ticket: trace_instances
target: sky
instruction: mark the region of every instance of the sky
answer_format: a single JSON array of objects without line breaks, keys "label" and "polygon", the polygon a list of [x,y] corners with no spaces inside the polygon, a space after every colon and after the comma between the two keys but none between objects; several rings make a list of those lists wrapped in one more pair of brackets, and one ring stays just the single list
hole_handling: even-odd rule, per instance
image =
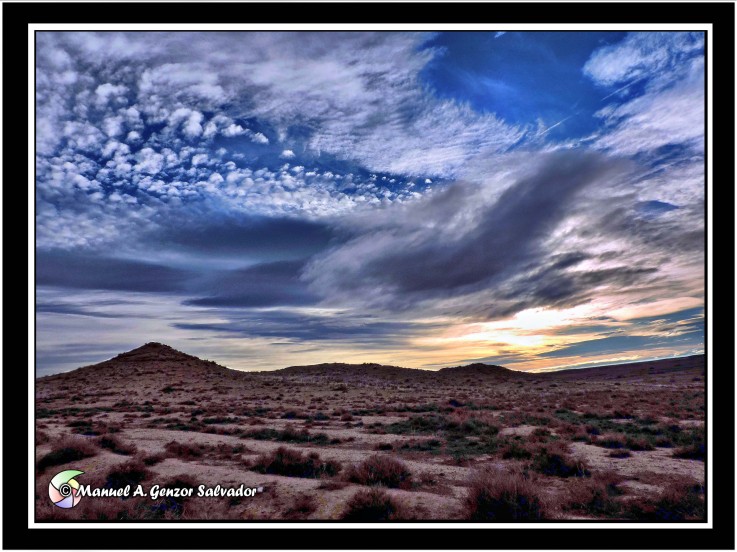
[{"label": "sky", "polygon": [[704,33],[648,32],[336,32],[38,32],[36,36],[36,363],[39,377],[97,362],[154,340],[238,370],[262,370],[325,362],[372,362],[427,369],[479,362],[537,371],[694,354],[704,351]]}]

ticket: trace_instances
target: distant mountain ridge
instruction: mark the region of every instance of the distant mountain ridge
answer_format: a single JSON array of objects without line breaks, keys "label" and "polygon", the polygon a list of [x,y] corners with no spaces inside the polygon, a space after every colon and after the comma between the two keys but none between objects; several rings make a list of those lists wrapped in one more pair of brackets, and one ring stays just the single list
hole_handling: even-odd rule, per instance
[{"label": "distant mountain ridge", "polygon": [[501,366],[482,363],[473,363],[473,364],[442,368],[437,372],[444,375],[467,375],[476,374],[504,376],[527,374],[523,372],[509,369]]},{"label": "distant mountain ridge", "polygon": [[541,373],[522,372],[491,364],[477,363],[443,368],[435,371],[369,363],[358,364],[338,363],[325,363],[313,365],[297,365],[271,371],[246,371],[234,370],[177,350],[163,343],[150,342],[139,347],[117,355],[111,359],[64,373],[43,378],[67,378],[76,375],[102,377],[127,377],[141,373],[155,373],[165,379],[168,373],[172,376],[180,377],[187,374],[224,375],[231,377],[254,376],[317,377],[363,377],[385,379],[412,379],[431,380],[439,378],[488,378],[506,380],[572,379],[637,377],[700,367],[705,370],[705,355],[697,355],[660,360],[577,369],[570,369]]},{"label": "distant mountain ridge", "polygon": [[292,366],[268,372],[269,373],[285,375],[323,376],[330,375],[357,375],[374,376],[393,377],[414,376],[426,374],[437,374],[437,372],[425,370],[373,363],[350,364],[348,363],[323,363],[315,365],[302,365]]},{"label": "distant mountain ridge", "polygon": [[437,370],[427,370],[369,363],[358,364],[336,363],[324,363],[315,365],[292,366],[270,372],[268,373],[295,376],[312,376],[316,377],[335,376],[357,376],[391,378],[411,378],[432,379],[452,377],[474,376],[479,377],[490,377],[504,379],[523,378],[528,376],[523,372],[511,370],[500,366],[477,363],[464,366],[448,367]]}]

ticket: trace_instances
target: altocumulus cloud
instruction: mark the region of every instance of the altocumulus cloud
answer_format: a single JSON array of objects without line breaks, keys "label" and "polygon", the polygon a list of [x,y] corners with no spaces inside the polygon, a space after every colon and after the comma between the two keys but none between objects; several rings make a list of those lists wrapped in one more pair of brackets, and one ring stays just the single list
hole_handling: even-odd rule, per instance
[{"label": "altocumulus cloud", "polygon": [[[217,199],[230,209],[273,214],[325,215],[368,202],[409,197],[410,190],[377,186],[367,171],[382,171],[414,175],[452,176],[473,155],[503,151],[517,141],[523,133],[488,114],[479,114],[454,102],[436,99],[422,87],[418,73],[435,52],[421,49],[425,35],[408,33],[294,33],[40,33],[38,40],[37,96],[38,108],[37,157],[40,243],[54,245],[96,245],[116,238],[115,221],[128,220],[134,227],[152,211],[178,210],[194,201]],[[363,174],[338,174],[324,168],[295,174],[288,165],[274,166],[273,161],[293,156],[298,146],[314,157],[329,155],[360,164]],[[96,219],[81,237],[64,230],[73,219]],[[69,218],[59,220],[59,206]]]}]

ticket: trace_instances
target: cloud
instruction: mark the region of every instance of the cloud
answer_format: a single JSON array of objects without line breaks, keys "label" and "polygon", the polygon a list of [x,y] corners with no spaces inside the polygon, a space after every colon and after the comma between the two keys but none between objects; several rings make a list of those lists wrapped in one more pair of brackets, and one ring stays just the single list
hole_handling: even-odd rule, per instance
[{"label": "cloud", "polygon": [[340,341],[350,346],[359,345],[368,349],[381,347],[406,345],[408,339],[419,330],[427,330],[438,326],[430,323],[412,323],[405,321],[387,321],[359,315],[328,313],[321,314],[280,310],[273,310],[268,312],[254,311],[238,311],[227,314],[228,321],[215,323],[175,323],[176,328],[224,335],[288,339],[297,342],[320,342]]},{"label": "cloud", "polygon": [[[606,187],[626,174],[627,165],[596,154],[577,151],[561,151],[528,160],[526,167],[507,177],[511,182],[503,192],[488,197],[488,187],[458,182],[443,192],[400,209],[389,209],[372,215],[372,223],[360,235],[314,259],[305,271],[305,278],[323,295],[341,300],[362,301],[370,306],[395,309],[412,307],[432,299],[452,298],[486,290],[502,290],[524,274],[532,274],[544,267],[550,256],[543,243],[565,217],[578,194],[592,185]],[[569,267],[555,258],[554,270],[561,271]],[[501,292],[490,291],[488,301],[493,304]],[[541,290],[539,304],[553,300]],[[593,274],[588,276],[591,286],[600,284]],[[579,277],[579,284],[586,284],[586,277]],[[607,273],[601,272],[598,279],[606,279]],[[569,264],[580,263],[581,257]],[[517,164],[518,156],[509,165]]]},{"label": "cloud", "polygon": [[[629,350],[644,350],[673,345],[677,342],[683,346],[683,338],[658,337],[635,335],[620,335],[576,343],[572,345],[551,351],[540,353],[539,356],[544,358],[549,357],[591,356],[597,354],[611,354]],[[700,342],[703,334],[699,333],[687,341],[694,346]]]},{"label": "cloud", "polygon": [[643,77],[650,78],[659,78],[661,74],[666,74],[704,50],[704,32],[650,32],[646,33],[632,32],[621,42],[599,48],[591,56],[584,66],[584,73],[601,85],[613,85]]},{"label": "cloud", "polygon": [[104,106],[110,99],[122,96],[127,92],[128,88],[123,85],[114,85],[110,83],[105,83],[100,85],[95,89],[96,101],[98,107]]},{"label": "cloud", "polygon": [[624,155],[632,155],[642,152],[647,152],[673,144],[686,145],[702,153],[704,145],[705,114],[704,105],[703,66],[699,63],[687,77],[670,89],[648,93],[625,103],[599,115],[612,129],[595,141],[598,147],[607,148]]},{"label": "cloud", "polygon": [[37,251],[36,268],[36,285],[84,289],[153,292],[182,292],[186,287],[186,282],[194,276],[192,272],[141,261],[118,259],[86,254],[61,251]]},{"label": "cloud", "polygon": [[241,125],[232,124],[225,128],[222,132],[223,135],[227,137],[232,137],[240,135],[246,133],[245,129],[240,126]]},{"label": "cloud", "polygon": [[263,134],[260,132],[255,132],[251,134],[250,135],[250,136],[253,142],[261,144],[269,144],[270,142],[268,138]]},{"label": "cloud", "polygon": [[212,257],[220,255],[231,256],[242,261],[248,259],[273,260],[291,260],[304,258],[324,250],[334,238],[334,231],[326,223],[295,218],[247,216],[226,216],[216,217],[214,213],[203,213],[200,218],[191,218],[185,226],[177,225],[175,219],[168,221],[164,228],[158,228],[144,237],[144,242],[164,250],[172,250],[193,254],[205,254]]},{"label": "cloud", "polygon": [[[62,105],[75,95],[66,89],[57,91],[51,87],[51,79],[72,67],[85,70],[91,76],[87,79],[100,100],[100,107],[115,95],[133,103],[148,125],[161,123],[183,109],[225,117],[258,120],[274,129],[282,140],[293,137],[314,154],[327,153],[365,165],[370,170],[419,175],[451,176],[458,172],[470,156],[503,151],[521,139],[523,130],[507,125],[492,114],[480,114],[467,107],[435,97],[420,80],[420,71],[438,53],[422,46],[431,35],[416,33],[85,33],[64,34],[44,33],[38,49],[43,50],[39,63],[39,86],[49,108],[43,119],[50,133],[65,115]],[[250,130],[232,121],[221,130],[226,137],[247,133],[255,143],[270,144],[263,130]],[[206,122],[190,118],[184,127],[187,137],[211,136],[214,128]],[[128,47],[137,53],[138,65],[122,64],[131,57]],[[310,129],[305,136],[296,129]]]},{"label": "cloud", "polygon": [[[605,129],[596,141],[596,146],[611,150],[621,155],[633,155],[643,152],[653,153],[660,148],[674,144],[683,145],[703,154],[705,126],[704,97],[704,33],[687,33],[666,32],[662,33],[631,33],[619,43],[602,47],[593,52],[582,71],[597,84],[603,86],[617,86],[628,83],[607,96],[622,96],[595,114],[605,123]],[[635,91],[638,86],[643,91]]]},{"label": "cloud", "polygon": [[93,311],[84,307],[72,305],[60,302],[45,302],[41,301],[36,303],[36,313],[49,313],[65,315],[81,316],[97,318],[122,318],[126,315],[107,312]]},{"label": "cloud", "polygon": [[309,305],[317,302],[317,298],[298,277],[303,264],[301,261],[278,261],[270,263],[264,263],[242,269],[217,272],[206,277],[198,286],[200,292],[207,292],[207,296],[187,300],[185,304],[199,306],[214,306],[228,308],[244,307],[293,306]]},{"label": "cloud", "polygon": [[182,107],[177,109],[169,115],[168,120],[170,125],[174,127],[179,127],[180,124],[182,132],[186,137],[191,138],[199,137],[202,133],[203,129],[201,124],[204,118],[203,114],[198,111]]},{"label": "cloud", "polygon": [[[204,210],[277,216],[329,217],[369,206],[406,201],[424,190],[397,174],[444,175],[456,173],[470,157],[502,151],[521,137],[521,131],[506,125],[491,114],[479,114],[465,106],[437,98],[420,82],[420,70],[438,53],[422,47],[427,36],[415,33],[352,33],[337,35],[302,33],[46,33],[39,33],[37,74],[38,122],[37,147],[38,245],[45,248],[118,247],[171,218],[189,218],[192,211]],[[275,164],[280,156],[295,155],[295,144],[306,161],[320,161],[314,166],[301,162],[301,173]],[[392,171],[391,178],[370,179],[368,170]],[[74,175],[66,166],[78,167]]]}]

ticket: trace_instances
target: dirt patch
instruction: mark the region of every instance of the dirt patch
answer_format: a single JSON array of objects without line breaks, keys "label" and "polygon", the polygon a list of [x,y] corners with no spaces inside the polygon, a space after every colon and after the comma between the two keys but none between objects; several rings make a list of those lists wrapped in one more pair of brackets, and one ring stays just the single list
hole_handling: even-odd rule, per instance
[{"label": "dirt patch", "polygon": [[653,451],[632,451],[630,457],[624,458],[613,458],[609,456],[609,450],[604,448],[577,442],[570,445],[574,454],[585,460],[592,470],[598,470],[603,471],[614,470],[619,474],[629,479],[638,474],[645,472],[685,476],[700,481],[704,481],[704,462],[674,458],[672,449],[657,449]]},{"label": "dirt patch", "polygon": [[523,425],[522,426],[512,427],[505,427],[500,430],[500,435],[508,435],[529,436],[536,428],[535,426]]}]

